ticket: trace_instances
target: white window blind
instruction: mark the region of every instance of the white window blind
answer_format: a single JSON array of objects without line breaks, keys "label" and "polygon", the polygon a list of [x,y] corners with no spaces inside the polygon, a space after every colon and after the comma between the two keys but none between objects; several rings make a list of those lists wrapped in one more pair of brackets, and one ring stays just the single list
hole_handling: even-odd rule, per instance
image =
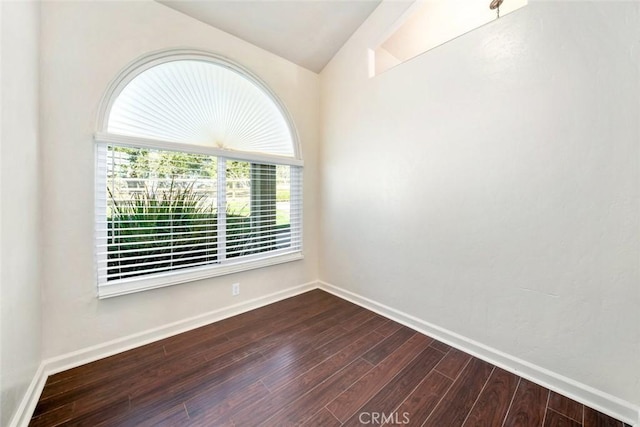
[{"label": "white window blind", "polygon": [[199,60],[173,60],[142,71],[122,87],[112,103],[106,131],[96,134],[96,266],[99,297],[106,297],[260,267],[302,258],[302,168],[286,117],[274,99],[251,77],[215,63]]},{"label": "white window blind", "polygon": [[123,89],[113,104],[109,117],[107,131],[112,134],[140,137],[154,140],[180,142],[210,147],[293,157],[295,148],[291,140],[290,130],[282,111],[267,92],[251,79],[226,67],[199,60],[177,60],[163,63],[147,70],[130,81]]}]

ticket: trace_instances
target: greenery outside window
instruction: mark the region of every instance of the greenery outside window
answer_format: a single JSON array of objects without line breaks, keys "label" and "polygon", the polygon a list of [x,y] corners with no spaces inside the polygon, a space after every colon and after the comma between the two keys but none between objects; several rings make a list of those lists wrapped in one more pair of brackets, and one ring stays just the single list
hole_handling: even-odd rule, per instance
[{"label": "greenery outside window", "polygon": [[302,166],[295,131],[285,109],[261,81],[237,65],[208,53],[196,51],[172,51],[153,54],[134,63],[110,87],[103,104],[103,129],[96,134],[96,266],[99,297],[108,297],[296,260],[302,258]]}]

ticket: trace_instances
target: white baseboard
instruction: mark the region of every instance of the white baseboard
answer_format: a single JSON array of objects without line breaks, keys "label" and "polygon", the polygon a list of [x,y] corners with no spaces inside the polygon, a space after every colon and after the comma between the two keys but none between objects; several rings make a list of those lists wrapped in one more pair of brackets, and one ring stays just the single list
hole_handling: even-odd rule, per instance
[{"label": "white baseboard", "polygon": [[9,427],[19,427],[28,426],[29,423],[45,384],[48,376],[45,372],[45,365],[43,361],[39,366],[29,386],[26,391],[24,396],[13,417],[9,424]]},{"label": "white baseboard", "polygon": [[515,357],[435,325],[426,322],[418,318],[357,294],[319,280],[319,288],[363,307],[443,342],[508,371],[539,384],[599,411],[635,426],[640,427],[640,408],[628,402],[606,393]]},{"label": "white baseboard", "polygon": [[318,288],[318,283],[314,281],[216,310],[121,338],[42,361],[9,426],[14,427],[27,427],[47,379],[50,375],[153,342],[246,312]]},{"label": "white baseboard", "polygon": [[318,288],[318,283],[314,281],[226,307],[176,322],[111,341],[53,358],[48,359],[44,361],[48,375],[53,374],[131,349],[181,333],[243,313],[314,289]]}]

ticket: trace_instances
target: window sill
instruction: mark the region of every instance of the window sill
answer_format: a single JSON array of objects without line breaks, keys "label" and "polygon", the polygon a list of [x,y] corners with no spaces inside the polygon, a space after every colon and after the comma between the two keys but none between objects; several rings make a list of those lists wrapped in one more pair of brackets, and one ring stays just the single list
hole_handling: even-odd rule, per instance
[{"label": "window sill", "polygon": [[156,275],[149,275],[131,279],[113,281],[98,287],[98,298],[103,299],[179,284],[250,270],[289,262],[304,259],[303,255],[300,251],[290,253],[280,254],[249,261],[246,260],[233,263],[229,262],[221,265],[208,266],[189,269]]}]

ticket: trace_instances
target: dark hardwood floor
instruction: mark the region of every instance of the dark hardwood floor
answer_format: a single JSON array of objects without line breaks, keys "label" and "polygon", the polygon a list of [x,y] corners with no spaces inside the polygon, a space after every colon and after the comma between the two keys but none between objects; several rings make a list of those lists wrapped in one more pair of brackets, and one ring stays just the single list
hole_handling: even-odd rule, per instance
[{"label": "dark hardwood floor", "polygon": [[53,375],[48,380],[36,408],[30,426],[72,425],[77,426],[224,426],[280,426],[297,425],[314,426],[399,425],[444,427],[449,426],[521,426],[568,427],[624,426],[620,422],[542,387],[360,307],[319,290],[315,290],[286,300],[182,334]]}]

